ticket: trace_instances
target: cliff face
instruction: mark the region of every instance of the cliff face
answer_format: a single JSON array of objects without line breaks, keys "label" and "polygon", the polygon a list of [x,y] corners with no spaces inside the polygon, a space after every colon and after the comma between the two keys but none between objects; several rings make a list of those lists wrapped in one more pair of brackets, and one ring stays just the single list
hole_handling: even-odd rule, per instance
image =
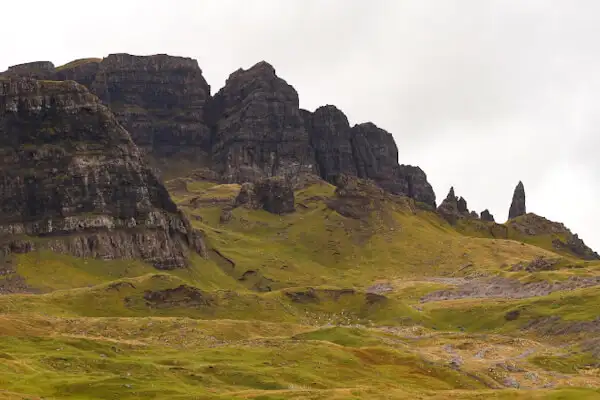
[{"label": "cliff face", "polygon": [[342,173],[354,176],[358,176],[358,172],[353,149],[351,127],[345,114],[334,106],[328,105],[316,109],[314,113],[304,111],[304,118],[307,129],[310,134],[311,144],[315,151],[316,159],[319,173],[324,180],[333,182],[337,176]]},{"label": "cliff face", "polygon": [[299,107],[298,95],[294,88],[276,75],[273,67],[267,63],[261,62],[247,70],[239,70],[230,75],[224,87],[212,99],[210,112],[214,133],[212,149],[214,166],[228,182],[254,181],[263,177],[280,176],[296,176],[302,173],[311,173],[315,171],[314,155],[309,143],[309,139]]},{"label": "cliff face", "polygon": [[114,111],[118,120],[129,132],[140,149],[158,159],[175,155],[195,160],[204,163],[207,156],[206,151],[210,144],[210,131],[205,122],[205,107],[210,95],[210,89],[196,61],[189,58],[175,57],[165,55],[143,56],[134,56],[126,54],[113,54],[99,61],[94,59],[76,61],[56,70],[54,77],[59,80],[74,80],[86,86]]},{"label": "cliff face", "polygon": [[49,61],[37,61],[39,62],[34,62],[16,65],[9,68],[3,75],[14,77],[24,77],[38,79],[50,79],[54,76],[55,70],[54,64]]},{"label": "cliff face", "polygon": [[395,194],[405,195],[435,208],[435,195],[431,186],[428,182],[425,174],[420,168],[416,167],[398,164],[398,150],[392,135],[388,132],[371,123],[358,124],[351,128],[345,115],[334,106],[328,105],[317,109],[314,113],[304,112],[305,121],[315,153],[319,173],[323,179],[335,184],[335,177],[341,174],[349,175],[372,180],[385,190]]},{"label": "cliff face", "polygon": [[304,174],[317,174],[333,184],[340,174],[369,179],[392,193],[408,196],[435,208],[435,195],[421,168],[398,164],[398,149],[391,134],[371,123],[365,123],[350,127],[347,117],[334,106],[320,107],[313,113],[300,109],[298,95],[294,88],[278,76],[270,64],[261,62],[246,70],[241,69],[231,74],[224,87],[213,98],[196,60],[160,55],[142,57],[125,54],[113,54],[103,59],[81,59],[57,68],[48,62],[37,62],[11,67],[4,76],[24,76],[58,80],[74,80],[86,86],[111,108],[120,124],[127,129],[140,149],[161,167],[187,159],[194,168],[207,167],[216,172],[220,180],[227,182],[257,182],[265,178],[281,176],[294,182]]},{"label": "cliff face", "polygon": [[138,150],[125,129],[119,125],[113,114],[92,94],[83,86],[72,81],[61,82],[0,78],[0,238],[5,249],[13,248],[16,239],[26,242],[28,249],[35,245],[79,256],[109,258],[141,258],[160,268],[184,267],[188,251],[204,253],[204,243],[199,233],[194,231],[185,217],[180,213],[163,186],[142,159]]}]

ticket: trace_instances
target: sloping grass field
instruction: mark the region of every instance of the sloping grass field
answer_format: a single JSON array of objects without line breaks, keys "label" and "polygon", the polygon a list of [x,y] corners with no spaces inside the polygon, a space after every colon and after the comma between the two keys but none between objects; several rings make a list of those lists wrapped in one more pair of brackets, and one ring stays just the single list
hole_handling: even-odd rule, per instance
[{"label": "sloping grass field", "polygon": [[[0,295],[0,399],[543,399],[600,399],[600,289],[590,280],[600,276],[600,265],[553,252],[547,241],[496,239],[485,230],[464,225],[456,228],[404,198],[389,197],[370,206],[366,217],[356,218],[340,215],[329,202],[336,197],[334,187],[325,183],[314,184],[296,192],[296,213],[283,216],[237,207],[226,221],[221,218],[240,186],[193,181],[168,187],[195,226],[206,234],[210,258],[192,257],[190,268],[161,272],[139,261],[82,259],[46,252],[33,252],[12,257],[13,271],[0,279],[20,278],[28,286],[28,292]],[[479,294],[448,300],[423,297],[432,293],[461,290],[465,284],[494,285],[493,277],[511,281],[515,294],[499,298]],[[527,272],[512,266],[541,258],[559,260],[551,271]],[[567,289],[519,295],[528,284],[556,284],[575,281]]]}]

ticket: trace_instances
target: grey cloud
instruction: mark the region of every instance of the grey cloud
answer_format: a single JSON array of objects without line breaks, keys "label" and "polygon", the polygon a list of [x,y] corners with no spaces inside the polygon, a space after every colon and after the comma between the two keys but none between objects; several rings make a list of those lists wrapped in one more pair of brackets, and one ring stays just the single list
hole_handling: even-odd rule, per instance
[{"label": "grey cloud", "polygon": [[302,106],[311,109],[330,102],[345,111],[352,123],[370,120],[396,135],[401,162],[416,164],[425,169],[440,199],[452,185],[478,211],[488,207],[500,220],[506,218],[513,188],[520,179],[525,183],[529,210],[565,223],[594,247],[600,249],[600,218],[593,207],[600,194],[600,159],[596,155],[600,140],[600,48],[596,43],[600,33],[600,2],[593,0],[296,0],[142,1],[106,0],[91,10],[74,1],[57,0],[50,3],[41,1],[11,2],[3,5],[4,18],[0,31],[4,40],[0,60],[0,69],[19,62],[46,59],[61,63],[78,57],[103,56],[117,51],[138,54],[169,53],[197,58],[214,91],[221,87],[229,73],[240,67],[248,67],[262,59],[272,62],[281,76],[298,89]]}]

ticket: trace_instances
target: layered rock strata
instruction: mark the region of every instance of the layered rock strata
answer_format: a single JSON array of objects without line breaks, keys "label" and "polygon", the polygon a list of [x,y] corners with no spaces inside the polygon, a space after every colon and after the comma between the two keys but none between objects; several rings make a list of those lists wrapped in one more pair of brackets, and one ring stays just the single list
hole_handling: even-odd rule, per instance
[{"label": "layered rock strata", "polygon": [[74,80],[86,86],[113,110],[118,120],[130,133],[134,141],[152,163],[164,170],[176,170],[175,176],[182,173],[180,163],[186,162],[184,170],[206,167],[214,171],[222,182],[255,182],[268,177],[281,176],[295,185],[305,174],[315,174],[332,183],[342,174],[371,180],[391,193],[408,196],[435,209],[435,194],[421,168],[398,164],[398,149],[391,134],[371,123],[359,124],[351,127],[345,115],[334,106],[320,107],[313,113],[300,109],[297,91],[277,75],[272,65],[262,61],[247,70],[240,69],[231,74],[224,87],[213,98],[196,60],[165,55],[135,56],[124,54],[113,54],[103,59],[81,59],[57,68],[48,62],[37,62],[12,67],[3,75],[36,77],[41,79]]},{"label": "layered rock strata", "polygon": [[[60,82],[26,79],[0,78],[0,238],[8,252],[15,247],[29,249],[40,246],[82,257],[117,258],[141,258],[160,268],[184,267],[189,252],[205,253],[204,244],[201,234],[193,230],[189,222],[173,203],[166,190],[144,161],[128,133],[105,106],[83,86],[72,81]],[[15,246],[17,239],[23,240],[26,245]]]}]

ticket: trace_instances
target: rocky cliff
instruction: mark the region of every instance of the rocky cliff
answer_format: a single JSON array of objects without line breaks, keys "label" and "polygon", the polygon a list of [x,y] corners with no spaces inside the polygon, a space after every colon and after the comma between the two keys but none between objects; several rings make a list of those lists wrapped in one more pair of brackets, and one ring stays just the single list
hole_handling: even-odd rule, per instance
[{"label": "rocky cliff", "polygon": [[41,79],[74,80],[86,86],[112,109],[118,120],[130,133],[134,141],[148,156],[148,160],[165,169],[172,169],[182,160],[188,160],[192,168],[207,167],[216,172],[219,180],[227,182],[257,182],[267,177],[282,176],[292,182],[304,174],[317,174],[333,184],[339,174],[344,174],[372,180],[387,191],[408,196],[435,208],[435,194],[421,168],[398,164],[398,149],[391,134],[371,123],[359,124],[351,127],[346,116],[334,106],[320,107],[313,113],[300,109],[298,94],[294,88],[277,75],[272,65],[262,61],[247,70],[240,69],[231,74],[224,87],[211,98],[210,88],[195,60],[164,55],[136,56],[125,54],[113,54],[103,59],[81,59],[57,68],[49,62],[36,62],[12,67],[3,75],[36,77]]},{"label": "rocky cliff", "polygon": [[196,161],[199,164],[206,164],[207,150],[210,146],[210,131],[205,122],[204,110],[210,95],[210,88],[203,76],[197,61],[187,58],[163,55],[143,56],[134,56],[126,54],[112,54],[103,59],[85,59],[77,60],[58,68],[47,62],[37,62],[15,66],[6,71],[5,75],[31,77],[40,79],[73,80],[84,85],[110,107],[120,124],[128,130],[138,147],[157,161],[175,155]]},{"label": "rocky cliff", "polygon": [[273,67],[265,62],[261,62],[246,70],[239,70],[230,75],[224,87],[214,97],[211,102],[210,112],[211,124],[214,130],[212,145],[213,164],[215,169],[221,173],[226,181],[231,182],[255,181],[264,177],[279,176],[293,177],[303,173],[311,173],[315,171],[314,155],[299,107],[298,95],[295,89],[277,76]]},{"label": "rocky cliff", "polygon": [[172,268],[185,266],[188,252],[205,253],[204,244],[200,233],[194,231],[188,221],[171,200],[166,190],[144,161],[128,133],[105,106],[83,86],[71,81],[61,82],[26,79],[0,78],[0,236],[5,252],[17,248],[27,250],[37,246],[85,257],[116,258],[141,258],[160,268]]},{"label": "rocky cliff", "polygon": [[336,182],[335,177],[342,174],[373,180],[378,185],[391,193],[404,195],[435,208],[435,195],[431,186],[428,182],[425,174],[420,168],[416,167],[398,164],[398,150],[392,135],[388,132],[371,123],[364,123],[351,127],[344,113],[331,104],[319,108],[313,113],[303,111],[305,122],[314,151],[318,171],[322,178],[332,183]]},{"label": "rocky cliff", "polygon": [[451,187],[447,196],[437,209],[438,213],[451,224],[455,224],[460,219],[470,218],[473,219],[479,219],[479,215],[475,212],[471,212],[468,210],[467,201],[462,197],[457,197],[453,187]]}]

